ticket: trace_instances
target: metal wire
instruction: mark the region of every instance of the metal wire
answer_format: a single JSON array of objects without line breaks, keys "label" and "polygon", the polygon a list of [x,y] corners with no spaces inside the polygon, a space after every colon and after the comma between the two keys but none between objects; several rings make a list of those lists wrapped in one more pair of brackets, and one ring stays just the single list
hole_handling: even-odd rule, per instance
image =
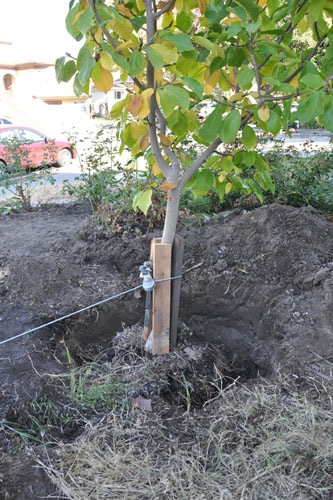
[{"label": "metal wire", "polygon": [[0,345],[4,344],[13,340],[21,337],[56,323],[75,315],[107,302],[115,299],[142,288],[142,284],[126,291],[117,294],[113,296],[100,301],[93,304],[80,309],[74,312],[68,314],[44,324],[21,333],[10,338],[0,342]]},{"label": "metal wire", "polygon": [[[127,294],[142,288],[142,284],[125,291],[117,294],[113,296],[102,300],[73,312],[56,319],[44,324],[26,331],[14,336],[0,342],[0,346],[1,345],[29,334],[59,322],[63,320],[100,305],[107,302],[123,296]],[[155,280],[156,283],[166,281],[168,281],[181,278],[183,276],[179,276]]]}]

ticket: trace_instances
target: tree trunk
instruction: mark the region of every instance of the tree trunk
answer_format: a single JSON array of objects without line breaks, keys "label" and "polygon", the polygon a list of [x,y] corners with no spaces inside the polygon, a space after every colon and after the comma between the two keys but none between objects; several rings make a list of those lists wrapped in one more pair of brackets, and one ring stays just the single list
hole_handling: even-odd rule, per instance
[{"label": "tree trunk", "polygon": [[179,204],[181,196],[181,190],[179,187],[168,192],[168,199],[166,213],[162,237],[162,244],[173,244],[174,239],[175,237],[178,220],[179,210]]}]

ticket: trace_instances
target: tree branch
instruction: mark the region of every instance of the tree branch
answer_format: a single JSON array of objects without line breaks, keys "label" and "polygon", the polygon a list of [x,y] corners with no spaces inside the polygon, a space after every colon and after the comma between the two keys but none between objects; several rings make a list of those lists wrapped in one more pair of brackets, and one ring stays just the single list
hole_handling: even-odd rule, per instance
[{"label": "tree branch", "polygon": [[169,0],[171,1],[162,8],[154,13],[154,18],[157,19],[160,17],[174,6],[176,0]]},{"label": "tree branch", "polygon": [[282,82],[284,83],[288,83],[296,76],[301,72],[304,66],[306,61],[309,61],[315,56],[323,42],[327,37],[327,34],[323,34],[318,40],[315,46],[310,53],[303,61],[301,65],[289,76]]},{"label": "tree branch", "polygon": [[[103,33],[109,42],[120,55],[123,55],[122,51],[118,50],[118,45],[117,43],[103,24],[102,20],[99,15],[96,8],[94,0],[87,0],[89,5],[92,9],[96,20],[98,24],[101,28]],[[142,90],[145,90],[146,87],[136,78],[133,78],[134,83]]]},{"label": "tree branch", "polygon": [[185,186],[192,176],[205,162],[222,142],[221,138],[217,138],[214,142],[209,145],[206,149],[192,164],[182,176],[180,179],[179,184],[180,189],[184,189]]}]

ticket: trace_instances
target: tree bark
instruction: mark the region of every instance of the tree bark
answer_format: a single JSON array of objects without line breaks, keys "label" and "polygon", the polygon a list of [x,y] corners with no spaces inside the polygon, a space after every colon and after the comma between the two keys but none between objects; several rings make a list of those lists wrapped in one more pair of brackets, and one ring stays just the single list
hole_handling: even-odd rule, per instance
[{"label": "tree bark", "polygon": [[180,188],[176,188],[168,192],[168,197],[166,213],[162,237],[162,244],[173,244],[174,239],[175,237],[178,220],[179,210],[179,204],[182,192]]}]

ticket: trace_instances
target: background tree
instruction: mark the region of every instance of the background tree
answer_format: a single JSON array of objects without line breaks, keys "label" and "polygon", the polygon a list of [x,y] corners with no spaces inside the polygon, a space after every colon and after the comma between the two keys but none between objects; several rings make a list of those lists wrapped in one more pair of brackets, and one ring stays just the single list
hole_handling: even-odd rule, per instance
[{"label": "background tree", "polygon": [[[56,61],[57,79],[68,81],[74,76],[74,88],[77,95],[89,91],[89,80],[99,90],[106,92],[113,87],[113,71],[120,71],[122,82],[130,82],[127,96],[112,108],[111,117],[120,120],[121,151],[128,146],[133,157],[144,156],[148,167],[155,173],[155,181],[146,191],[137,193],[133,204],[147,212],[154,188],[167,193],[167,206],[162,243],[172,243],[175,235],[180,199],[186,185],[197,195],[203,195],[213,187],[222,198],[234,189],[247,193],[254,192],[262,201],[263,190],[274,189],[269,173],[269,166],[255,150],[258,130],[275,135],[283,129],[288,134],[292,103],[299,100],[298,117],[303,124],[317,118],[324,127],[333,132],[333,30],[332,25],[333,9],[331,0],[114,0],[72,0],[66,21],[68,32],[83,43],[76,59],[62,57]],[[310,47],[299,51],[299,44],[294,42],[299,33],[306,33]],[[189,142],[198,145],[198,153],[192,158],[183,146]],[[249,179],[243,174],[247,167],[255,167],[255,178]],[[322,55],[320,69],[312,61],[319,51]],[[202,103],[206,103],[204,119]]]}]

